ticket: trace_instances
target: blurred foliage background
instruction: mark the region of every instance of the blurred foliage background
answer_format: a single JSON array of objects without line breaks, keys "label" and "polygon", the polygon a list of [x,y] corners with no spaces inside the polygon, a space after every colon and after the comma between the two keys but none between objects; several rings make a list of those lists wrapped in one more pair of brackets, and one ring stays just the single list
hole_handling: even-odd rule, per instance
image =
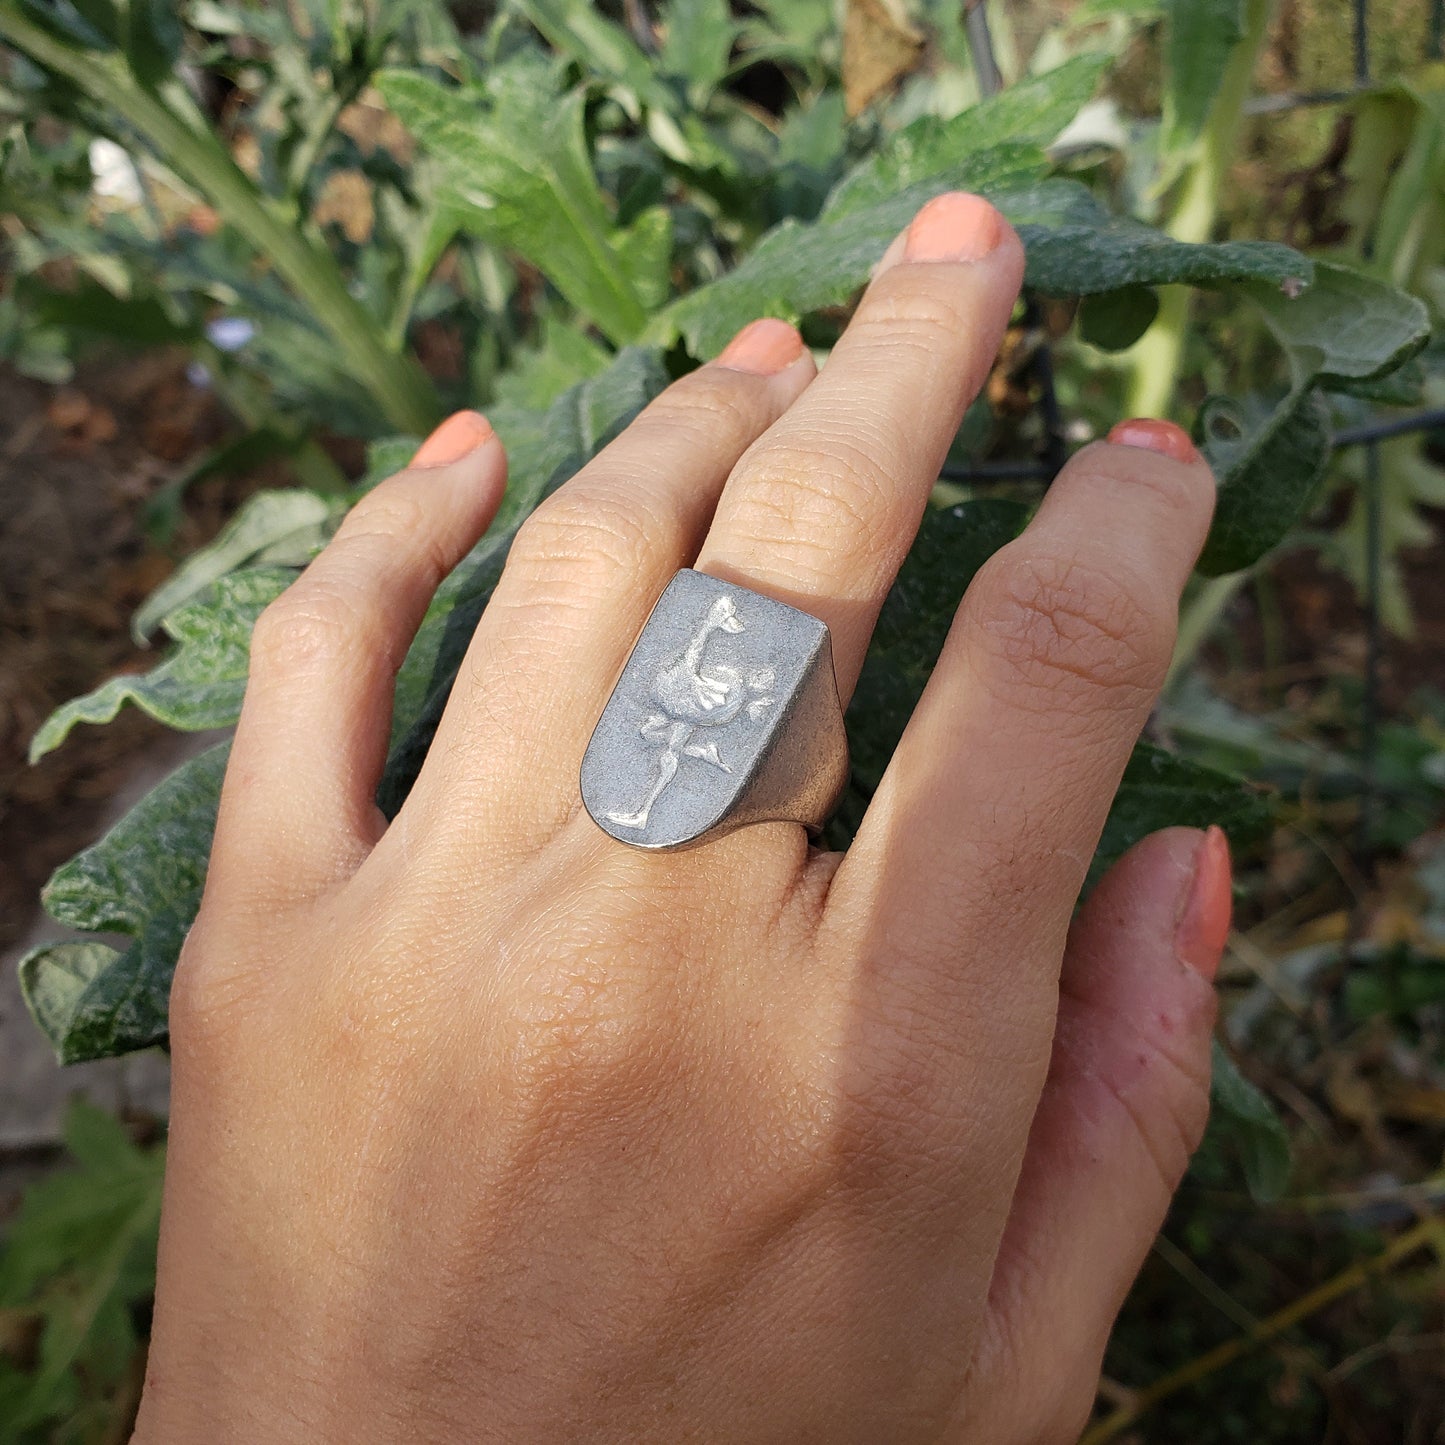
[{"label": "blurred foliage background", "polygon": [[[192,758],[91,849],[100,801],[157,741],[139,712],[177,729],[225,728],[240,702],[250,624],[345,513],[451,407],[483,405],[513,455],[511,496],[495,534],[448,583],[403,671],[383,804],[404,796],[515,522],[665,384],[762,312],[791,316],[824,355],[874,257],[926,195],[959,183],[990,193],[1026,235],[1029,289],[984,395],[966,418],[850,717],[856,777],[833,837],[844,845],[970,572],[1015,530],[1066,453],[1130,413],[1172,414],[1191,426],[1221,476],[1221,519],[1185,602],[1176,666],[1105,832],[1099,867],[1147,829],[1172,821],[1230,823],[1239,867],[1209,1136],[1114,1336],[1091,1440],[1434,1442],[1445,1440],[1445,594],[1435,533],[1445,501],[1445,377],[1436,333],[1445,295],[1445,73],[1440,6],[1396,0],[997,0],[971,11],[954,0],[513,0],[445,5],[439,0],[0,0],[0,357],[7,369],[0,720],[0,845],[16,910],[56,863],[45,905],[60,922],[113,937],[40,946],[21,963],[31,1009],[64,1060],[98,1057],[163,1042],[168,973],[200,889],[223,750]],[[15,1204],[0,1261],[0,1442],[125,1440],[141,1380],[163,1151],[157,1124],[76,1104],[66,1130],[69,1155]],[[58,545],[33,498],[44,492],[85,537]],[[158,635],[172,643],[159,666],[138,649]]]}]

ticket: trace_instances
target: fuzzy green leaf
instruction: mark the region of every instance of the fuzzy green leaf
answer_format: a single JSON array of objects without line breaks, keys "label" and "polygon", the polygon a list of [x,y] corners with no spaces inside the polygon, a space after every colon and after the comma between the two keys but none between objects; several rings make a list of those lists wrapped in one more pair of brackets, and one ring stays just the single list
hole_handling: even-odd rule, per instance
[{"label": "fuzzy green leaf", "polygon": [[[1245,569],[1279,543],[1309,505],[1328,466],[1331,442],[1328,410],[1312,386],[1294,390],[1262,424],[1232,439],[1222,433],[1232,408],[1220,400],[1211,400],[1201,411],[1198,428],[1203,433],[1203,449],[1219,485],[1211,531],[1197,566],[1207,576]],[[1232,429],[1242,430],[1237,420]]]},{"label": "fuzzy green leaf", "polygon": [[[127,951],[105,962],[71,1002],[61,1035],[51,1038],[64,1064],[148,1047],[165,1039],[169,989],[175,962],[200,900],[228,748],[222,745],[192,759],[155,788],[96,843],[55,871],[41,897],[52,918],[80,931],[125,933],[135,940]],[[32,985],[51,969],[49,964],[31,964]]]},{"label": "fuzzy green leaf", "polygon": [[1042,171],[1044,148],[1066,128],[1093,94],[1109,60],[1104,55],[1081,55],[1042,75],[1030,77],[948,119],[925,115],[897,132],[877,153],[860,163],[837,185],[828,200],[824,214],[833,219],[881,202],[918,183],[955,170],[968,158],[1003,148],[1017,160],[1020,170]]},{"label": "fuzzy green leaf", "polygon": [[133,618],[132,631],[137,641],[144,642],[164,618],[203,593],[219,578],[245,565],[297,566],[305,562],[328,538],[345,507],[340,499],[298,489],[256,492],[211,542],[195,552],[146,599]]},{"label": "fuzzy green leaf", "polygon": [[1083,340],[1105,351],[1115,352],[1124,350],[1133,345],[1149,328],[1160,310],[1158,294],[1148,287],[1130,286],[1115,292],[1100,293],[1084,298],[1079,310],[1078,321],[1079,334]]},{"label": "fuzzy green leaf", "polygon": [[1429,317],[1423,302],[1403,291],[1336,263],[1316,261],[1313,285],[1295,297],[1276,287],[1247,282],[1238,289],[1264,312],[1266,321],[1289,356],[1295,385],[1365,382],[1385,376],[1406,363],[1427,344],[1430,334]]},{"label": "fuzzy green leaf", "polygon": [[22,993],[33,1019],[59,1054],[72,1025],[80,998],[94,979],[117,961],[121,955],[117,950],[101,942],[82,940],[43,945],[28,952],[19,960],[18,971]]},{"label": "fuzzy green leaf", "polygon": [[678,77],[686,83],[694,104],[703,104],[726,76],[732,49],[743,27],[734,19],[728,0],[672,0],[666,11],[666,28],[658,60],[662,73]]},{"label": "fuzzy green leaf", "polygon": [[667,239],[665,215],[653,215],[642,234],[619,232],[592,168],[584,131],[584,92],[559,92],[557,66],[521,58],[493,72],[484,90],[448,88],[420,75],[392,71],[378,78],[384,97],[439,165],[446,202],[466,226],[519,252],[542,271],[559,291],[615,342],[624,343],[638,336],[646,321],[648,296],[658,295],[659,273],[665,286]]},{"label": "fuzzy green leaf", "polygon": [[1236,778],[1170,753],[1150,743],[1138,743],[1121,780],[1089,872],[1090,887],[1131,847],[1152,832],[1169,826],[1222,827],[1237,847],[1257,840],[1269,825],[1271,815],[1266,799]]},{"label": "fuzzy green leaf", "polygon": [[252,567],[221,577],[204,595],[164,617],[162,627],[179,646],[164,662],[146,674],[120,674],[85,696],[69,701],[52,713],[33,738],[29,756],[32,763],[61,744],[76,723],[103,724],[112,721],[124,704],[132,703],[167,726],[188,732],[231,726],[239,716],[248,671],[250,634],[261,611],[287,588],[296,575],[288,569]]},{"label": "fuzzy green leaf", "polygon": [[1165,0],[1163,147],[1173,150],[1191,142],[1201,131],[1235,48],[1244,36],[1244,0]]},{"label": "fuzzy green leaf", "polygon": [[1251,1194],[1257,1203],[1266,1204],[1278,1199],[1288,1184],[1292,1165],[1289,1138],[1271,1102],[1242,1074],[1218,1041],[1213,1044],[1211,1090],[1211,1134],[1222,1141],[1240,1162]]},{"label": "fuzzy green leaf", "polygon": [[789,220],[770,231],[734,271],[676,301],[655,320],[653,330],[662,340],[681,333],[695,355],[713,355],[740,326],[759,314],[796,318],[847,301],[864,282],[877,258],[923,203],[946,190],[961,187],[985,192],[1018,229],[1027,253],[1026,284],[1047,295],[1083,296],[1135,286],[1259,279],[1277,284],[1308,282],[1312,263],[1289,248],[1272,243],[1185,244],[1128,218],[1110,216],[1084,186],[1063,179],[1019,187],[1021,155],[1017,148],[1003,147],[958,159],[952,170],[919,182],[888,198],[832,216],[827,210],[811,225]]}]

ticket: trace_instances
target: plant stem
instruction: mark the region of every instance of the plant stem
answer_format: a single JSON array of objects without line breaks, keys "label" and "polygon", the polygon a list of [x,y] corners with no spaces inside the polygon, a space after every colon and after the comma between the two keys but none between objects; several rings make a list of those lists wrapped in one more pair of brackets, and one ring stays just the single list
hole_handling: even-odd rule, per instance
[{"label": "plant stem", "polygon": [[[1195,155],[1185,170],[1177,201],[1164,230],[1177,240],[1198,244],[1209,240],[1217,218],[1220,192],[1236,152],[1238,134],[1256,63],[1265,38],[1272,9],[1272,0],[1245,0],[1245,31],[1227,66],[1204,129],[1195,144]],[[1180,285],[1161,288],[1159,316],[1132,351],[1133,375],[1125,414],[1133,416],[1162,416],[1168,412],[1177,384],[1188,323],[1192,289]]]},{"label": "plant stem", "polygon": [[1200,648],[1212,632],[1229,603],[1250,574],[1247,570],[1206,579],[1181,608],[1174,651],[1162,691],[1167,694],[1180,677],[1192,664]]},{"label": "plant stem", "polygon": [[340,348],[360,382],[392,424],[415,435],[427,433],[439,415],[438,401],[426,376],[409,357],[388,349],[381,328],[351,295],[330,253],[310,245],[291,223],[279,215],[235,163],[223,144],[210,132],[191,128],[161,99],[138,84],[118,59],[73,49],[8,5],[0,9],[0,35],[45,67],[66,77],[88,96],[110,108],[147,141],[165,161],[266,258]]},{"label": "plant stem", "polygon": [[1428,1243],[1433,1243],[1442,1223],[1437,1217],[1426,1218],[1393,1240],[1386,1249],[1371,1258],[1357,1262],[1261,1322],[1256,1328],[1241,1334],[1163,1376],[1135,1394],[1134,1398],[1085,1432],[1079,1445],[1101,1445],[1114,1439],[1160,1401],[1201,1380],[1276,1337],[1389,1268]]}]

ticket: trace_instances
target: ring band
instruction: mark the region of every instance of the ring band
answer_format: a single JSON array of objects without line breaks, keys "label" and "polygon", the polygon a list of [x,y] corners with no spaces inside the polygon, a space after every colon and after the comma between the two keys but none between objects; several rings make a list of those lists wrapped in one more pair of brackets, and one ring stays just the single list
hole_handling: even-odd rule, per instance
[{"label": "ring band", "polygon": [[818,832],[836,806],[848,776],[848,750],[828,627],[806,612],[690,568],[677,572],[655,605],[599,718],[582,760],[579,783],[585,808],[599,827],[619,842],[654,851],[686,848],[758,821],[787,820]]}]

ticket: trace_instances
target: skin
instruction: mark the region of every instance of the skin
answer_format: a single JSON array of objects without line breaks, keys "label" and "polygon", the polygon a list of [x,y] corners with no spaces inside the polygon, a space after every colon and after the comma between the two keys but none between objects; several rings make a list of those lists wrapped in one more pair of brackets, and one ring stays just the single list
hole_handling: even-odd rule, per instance
[{"label": "skin", "polygon": [[1179,593],[1207,531],[1214,488],[1205,464],[1099,443],[1072,459],[1028,529],[979,573],[855,844],[846,857],[813,850],[797,824],[755,825],[685,854],[651,855],[608,840],[581,811],[576,772],[589,732],[649,607],[677,567],[696,566],[809,610],[830,624],[843,700],[962,412],[987,375],[1023,276],[1019,240],[1000,220],[997,245],[976,261],[911,260],[894,244],[821,376],[805,352],[771,376],[711,363],[674,385],[522,528],[413,794],[389,828],[371,802],[385,754],[392,678],[435,585],[484,531],[504,490],[505,457],[495,437],[452,464],[403,472],[360,502],[329,547],[260,621],[202,908],[178,968],[172,1002],[174,1097],[153,1342],[136,1441],[179,1441],[955,1442],[1038,1445],[1074,1440],[1090,1408],[1106,1335],[1204,1126],[1214,996],[1186,921],[1203,835],[1183,828],[1152,836],[1121,861],[1075,917],[1075,904],[1115,786],[1170,659]]}]

